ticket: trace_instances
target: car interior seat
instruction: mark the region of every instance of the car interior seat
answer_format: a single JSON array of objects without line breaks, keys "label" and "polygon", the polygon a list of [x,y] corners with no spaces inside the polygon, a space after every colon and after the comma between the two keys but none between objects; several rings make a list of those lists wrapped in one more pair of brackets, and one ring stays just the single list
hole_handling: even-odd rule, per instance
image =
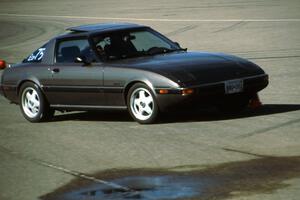
[{"label": "car interior seat", "polygon": [[61,56],[60,61],[63,62],[74,62],[76,58],[76,57],[80,56],[80,50],[78,46],[72,46],[68,47],[63,47],[61,50]]}]

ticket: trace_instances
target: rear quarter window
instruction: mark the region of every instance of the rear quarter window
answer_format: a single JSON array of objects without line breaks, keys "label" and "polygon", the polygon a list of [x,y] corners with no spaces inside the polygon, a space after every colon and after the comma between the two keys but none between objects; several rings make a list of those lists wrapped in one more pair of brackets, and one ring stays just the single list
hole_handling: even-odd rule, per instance
[{"label": "rear quarter window", "polygon": [[44,45],[33,52],[33,53],[23,60],[23,63],[38,63],[42,62],[43,58],[45,54],[47,44]]}]

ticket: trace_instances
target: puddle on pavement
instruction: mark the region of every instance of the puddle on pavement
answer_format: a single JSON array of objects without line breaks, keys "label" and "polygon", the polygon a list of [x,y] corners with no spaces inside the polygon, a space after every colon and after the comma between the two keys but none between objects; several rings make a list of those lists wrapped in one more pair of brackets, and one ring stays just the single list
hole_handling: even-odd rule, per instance
[{"label": "puddle on pavement", "polygon": [[[245,161],[227,163],[200,169],[201,166],[183,166],[170,169],[139,169],[113,170],[96,173],[93,177],[110,182],[127,188],[131,190],[111,187],[106,185],[79,178],[49,194],[43,196],[39,199],[46,200],[120,200],[131,199],[150,200],[201,199],[223,199],[235,195],[247,195],[257,193],[269,193],[281,188],[287,187],[289,185],[283,181],[293,178],[300,177],[300,157],[262,157],[262,158]],[[185,171],[189,167],[190,171]]]},{"label": "puddle on pavement", "polygon": [[62,195],[60,199],[72,200],[77,199],[104,199],[108,200],[125,199],[141,199],[145,200],[176,199],[191,197],[200,195],[201,189],[210,184],[204,180],[198,181],[194,177],[187,176],[160,175],[162,176],[135,176],[125,177],[118,179],[111,180],[116,184],[125,186],[131,189],[131,191],[127,191],[122,189],[114,188],[101,184],[92,184],[73,191],[68,192]]}]

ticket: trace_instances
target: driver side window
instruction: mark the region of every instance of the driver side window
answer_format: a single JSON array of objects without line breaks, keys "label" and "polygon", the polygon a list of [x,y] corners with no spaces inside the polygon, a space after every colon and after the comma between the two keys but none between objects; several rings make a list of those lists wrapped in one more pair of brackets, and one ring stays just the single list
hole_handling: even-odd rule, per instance
[{"label": "driver side window", "polygon": [[78,39],[74,40],[67,40],[58,42],[57,45],[58,45],[56,49],[56,63],[75,63],[76,57],[80,57],[84,56],[86,58],[93,58],[90,60],[96,60],[94,59],[95,57],[93,51],[91,48],[87,39]]}]

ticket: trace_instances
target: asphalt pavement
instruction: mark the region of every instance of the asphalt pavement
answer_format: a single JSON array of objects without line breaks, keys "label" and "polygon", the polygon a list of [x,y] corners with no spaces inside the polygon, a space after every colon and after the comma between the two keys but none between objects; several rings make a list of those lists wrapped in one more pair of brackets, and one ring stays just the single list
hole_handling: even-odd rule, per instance
[{"label": "asphalt pavement", "polygon": [[[261,66],[270,75],[270,85],[258,94],[264,106],[253,110],[249,109],[242,113],[234,116],[222,115],[213,109],[206,109],[191,111],[181,111],[165,115],[160,124],[148,125],[140,125],[132,120],[126,112],[83,112],[61,113],[57,112],[53,121],[45,123],[29,123],[23,117],[18,106],[10,103],[1,96],[0,103],[0,200],[20,200],[47,199],[47,195],[81,186],[80,181],[102,182],[100,184],[109,184],[115,177],[102,173],[113,169],[117,178],[127,175],[134,176],[148,174],[152,170],[161,175],[170,171],[186,174],[196,170],[202,175],[215,173],[220,176],[225,174],[227,167],[232,174],[233,180],[237,180],[236,175],[244,172],[238,187],[228,184],[227,195],[215,196],[215,199],[248,199],[252,200],[265,199],[298,199],[300,195],[300,167],[298,162],[300,155],[300,66],[300,1],[296,0],[223,1],[219,0],[159,1],[126,0],[122,1],[102,0],[83,1],[79,0],[27,1],[12,0],[0,2],[0,58],[10,63],[19,62],[34,50],[41,46],[52,37],[64,33],[66,28],[76,25],[116,21],[139,23],[149,25],[190,50],[197,50],[232,54],[246,58]],[[265,177],[265,189],[255,187],[260,176]],[[230,184],[230,176],[221,176],[227,178]],[[199,196],[194,199],[206,198]]]}]

